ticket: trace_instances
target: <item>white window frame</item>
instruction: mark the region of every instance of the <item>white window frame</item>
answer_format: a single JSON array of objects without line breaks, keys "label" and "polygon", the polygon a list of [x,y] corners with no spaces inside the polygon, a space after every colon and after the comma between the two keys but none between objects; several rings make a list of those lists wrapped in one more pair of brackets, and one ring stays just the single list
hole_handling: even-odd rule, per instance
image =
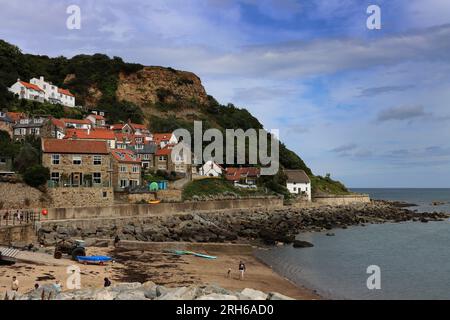
[{"label": "white window frame", "polygon": [[[94,155],[93,158],[93,165],[102,165],[102,156],[100,155]],[[98,162],[100,163],[95,163]]]},{"label": "white window frame", "polygon": [[55,182],[59,183],[61,178],[61,176],[59,172],[51,172],[50,179]]},{"label": "white window frame", "polygon": [[[100,172],[94,172],[92,175],[93,179],[93,183],[97,184],[101,184],[102,182],[102,176]],[[97,174],[97,178],[96,176]]]},{"label": "white window frame", "polygon": [[[75,156],[72,156],[72,164],[75,165],[82,165],[82,156],[77,155],[73,155]],[[76,160],[78,162],[79,160],[79,163],[75,163]]]},{"label": "white window frame", "polygon": [[128,187],[129,183],[128,180],[124,179],[120,179],[119,182],[120,188],[124,188]]},{"label": "white window frame", "polygon": [[139,166],[135,165],[133,165],[132,169],[132,173],[139,173]]},{"label": "white window frame", "polygon": [[52,154],[51,158],[52,164],[53,165],[58,165],[60,164],[60,160],[61,160],[60,154]]},{"label": "white window frame", "polygon": [[119,169],[121,173],[125,173],[129,170],[127,170],[127,166],[125,165],[120,165],[120,168]]}]

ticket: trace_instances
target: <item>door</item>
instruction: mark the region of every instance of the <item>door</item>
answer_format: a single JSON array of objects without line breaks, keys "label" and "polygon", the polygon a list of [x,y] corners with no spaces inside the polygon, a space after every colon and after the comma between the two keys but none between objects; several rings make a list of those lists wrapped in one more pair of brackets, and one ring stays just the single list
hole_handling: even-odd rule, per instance
[{"label": "door", "polygon": [[73,186],[77,187],[81,185],[82,178],[82,174],[80,173],[73,173],[72,176],[72,186]]}]

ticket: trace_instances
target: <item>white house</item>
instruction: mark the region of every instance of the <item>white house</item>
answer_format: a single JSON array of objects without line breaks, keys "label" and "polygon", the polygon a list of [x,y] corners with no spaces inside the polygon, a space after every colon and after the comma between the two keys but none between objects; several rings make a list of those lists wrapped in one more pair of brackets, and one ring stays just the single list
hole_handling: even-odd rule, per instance
[{"label": "white house", "polygon": [[85,118],[91,122],[93,127],[105,127],[106,123],[104,116],[96,114],[90,114]]},{"label": "white house", "polygon": [[284,171],[288,178],[287,181],[287,188],[291,194],[295,194],[302,195],[310,201],[312,200],[311,193],[311,181],[307,174],[302,170],[284,170]]},{"label": "white house", "polygon": [[24,99],[36,101],[40,102],[44,102],[45,100],[45,91],[43,90],[38,86],[34,84],[28,83],[19,79],[18,79],[16,83],[12,85],[9,89],[9,91],[16,95],[18,95],[19,99]]},{"label": "white house", "polygon": [[[32,78],[29,83],[22,81],[19,79],[9,90],[15,94],[19,94],[19,98],[24,99],[33,100],[41,102],[48,101],[51,103],[58,103],[68,107],[75,107],[75,96],[68,90],[63,89],[59,88],[51,83],[45,81],[44,77],[41,76],[40,78]],[[37,91],[40,94],[36,94]]]},{"label": "white house", "polygon": [[203,176],[216,177],[222,175],[223,167],[222,167],[218,164],[215,162],[211,160],[208,160],[199,170],[199,174]]}]

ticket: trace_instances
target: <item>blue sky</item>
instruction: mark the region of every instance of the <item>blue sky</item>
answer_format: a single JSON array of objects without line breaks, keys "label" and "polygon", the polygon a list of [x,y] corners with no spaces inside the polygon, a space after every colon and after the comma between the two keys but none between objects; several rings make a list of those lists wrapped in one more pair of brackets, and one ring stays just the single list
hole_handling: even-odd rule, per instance
[{"label": "blue sky", "polygon": [[[207,91],[224,104],[230,102],[248,109],[262,121],[266,129],[279,128],[282,140],[300,155],[317,174],[330,174],[351,187],[450,187],[450,42],[450,1],[444,0],[207,0],[57,1],[44,0],[14,1],[0,0],[0,38],[15,44],[28,53],[71,56],[81,53],[104,53],[123,57],[127,61],[151,65],[161,65],[192,71],[200,76]],[[383,24],[381,30],[367,30],[366,25],[366,8],[372,4],[380,5]],[[82,30],[68,30],[66,26],[66,7],[72,4],[81,6]]]}]

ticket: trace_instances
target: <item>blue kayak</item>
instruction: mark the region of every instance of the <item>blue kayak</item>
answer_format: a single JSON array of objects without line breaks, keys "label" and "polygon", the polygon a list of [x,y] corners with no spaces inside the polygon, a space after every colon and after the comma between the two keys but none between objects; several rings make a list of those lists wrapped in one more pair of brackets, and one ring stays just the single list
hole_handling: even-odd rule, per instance
[{"label": "blue kayak", "polygon": [[80,263],[84,263],[101,264],[112,261],[112,258],[107,256],[78,256],[77,258]]}]

